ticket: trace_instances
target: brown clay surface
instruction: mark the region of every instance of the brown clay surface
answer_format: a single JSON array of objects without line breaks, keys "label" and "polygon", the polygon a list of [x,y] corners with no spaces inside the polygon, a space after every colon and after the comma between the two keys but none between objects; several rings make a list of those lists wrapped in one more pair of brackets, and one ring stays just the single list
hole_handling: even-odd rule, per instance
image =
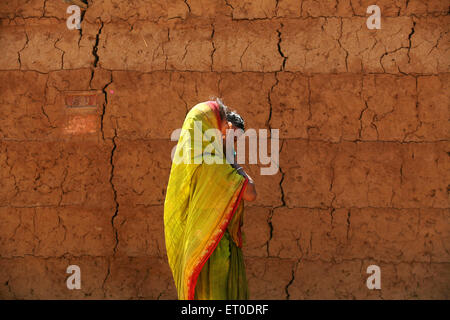
[{"label": "brown clay surface", "polygon": [[[366,28],[368,0],[255,0],[183,0],[89,0],[79,30],[69,30],[66,25],[68,4],[61,0],[3,0],[0,5],[0,299],[176,299],[176,293],[165,253],[163,214],[165,191],[170,168],[171,132],[180,127],[187,112],[193,105],[217,95],[243,115],[248,129],[280,129],[280,172],[271,176],[260,176],[259,165],[246,166],[257,184],[258,200],[247,204],[245,216],[245,254],[251,299],[450,299],[450,133],[449,120],[450,66],[449,1],[379,0],[383,22],[380,31]],[[66,268],[73,263],[81,267],[82,289],[68,291]],[[366,268],[373,263],[381,268],[382,290],[368,290]],[[85,103],[93,106],[81,108],[67,106]]]}]

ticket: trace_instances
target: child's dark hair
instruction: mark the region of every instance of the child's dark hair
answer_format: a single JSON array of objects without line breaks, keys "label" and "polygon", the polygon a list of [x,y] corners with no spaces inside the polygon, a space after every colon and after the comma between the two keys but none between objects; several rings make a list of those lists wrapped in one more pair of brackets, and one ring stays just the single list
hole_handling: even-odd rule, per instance
[{"label": "child's dark hair", "polygon": [[228,109],[228,108],[223,102],[220,98],[216,97],[217,98],[213,98],[210,100],[215,100],[219,106],[219,110],[221,118],[226,120],[231,123],[236,127],[245,131],[245,123],[243,119],[236,111],[232,111]]},{"label": "child's dark hair", "polygon": [[245,131],[245,123],[243,119],[237,112],[233,111],[228,111],[227,115],[226,113],[227,121],[231,122],[234,126]]}]

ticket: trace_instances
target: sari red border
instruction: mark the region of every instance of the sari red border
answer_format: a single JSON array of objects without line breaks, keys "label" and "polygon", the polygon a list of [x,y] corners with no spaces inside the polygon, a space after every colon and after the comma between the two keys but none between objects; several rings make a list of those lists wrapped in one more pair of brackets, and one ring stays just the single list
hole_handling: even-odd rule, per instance
[{"label": "sari red border", "polygon": [[194,270],[191,276],[191,281],[188,281],[188,283],[191,283],[191,287],[188,290],[188,295],[187,300],[194,300],[195,290],[196,285],[198,277],[204,265],[207,261],[217,246],[224,234],[228,225],[232,218],[241,200],[244,191],[248,183],[248,178],[246,177],[238,197],[233,206],[233,208],[229,215],[226,219],[228,220],[225,226],[220,234],[215,238],[213,243],[207,248],[206,247],[207,253],[206,255],[200,263]]},{"label": "sari red border", "polygon": [[217,122],[220,127],[221,124],[221,118],[219,110],[219,105],[214,101],[207,101],[206,104],[212,109],[216,116]]}]

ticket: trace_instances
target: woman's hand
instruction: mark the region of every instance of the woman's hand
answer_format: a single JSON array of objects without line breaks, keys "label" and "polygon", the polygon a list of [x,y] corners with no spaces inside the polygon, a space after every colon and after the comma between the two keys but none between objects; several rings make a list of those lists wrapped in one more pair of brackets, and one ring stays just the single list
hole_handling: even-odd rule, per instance
[{"label": "woman's hand", "polygon": [[248,182],[243,194],[242,197],[245,201],[255,201],[257,196],[256,189],[254,182],[251,178],[237,162],[237,155],[232,145],[231,149],[232,159],[229,159],[227,154],[226,151],[227,151],[226,146],[226,140],[224,137],[223,145],[223,149],[227,160],[230,164],[232,167],[236,169],[238,173],[246,178],[248,178]]},{"label": "woman's hand", "polygon": [[[243,194],[242,197],[245,201],[251,201],[249,202],[255,201],[257,197],[256,188],[254,182],[251,178],[244,170],[242,167],[236,167],[235,168],[238,173],[247,178],[248,178],[248,182]],[[235,161],[236,165],[237,166],[237,164]]]}]

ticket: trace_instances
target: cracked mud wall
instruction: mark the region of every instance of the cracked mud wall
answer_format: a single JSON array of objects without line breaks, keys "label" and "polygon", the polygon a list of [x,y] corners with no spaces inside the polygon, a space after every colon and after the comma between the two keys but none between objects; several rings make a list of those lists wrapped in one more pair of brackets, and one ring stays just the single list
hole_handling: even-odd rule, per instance
[{"label": "cracked mud wall", "polygon": [[[450,90],[449,1],[385,0],[295,1],[291,0],[225,1],[220,0],[150,1],[89,0],[87,9],[82,11],[81,30],[69,30],[66,25],[68,3],[54,0],[8,0],[0,2],[0,299],[83,299],[88,298],[175,299],[176,295],[165,252],[163,228],[163,204],[170,167],[171,132],[180,127],[188,109],[215,94],[243,114],[248,128],[280,129],[280,171],[274,176],[260,176],[259,165],[247,166],[257,185],[259,200],[246,206],[245,224],[246,244],[244,251],[252,299],[414,299],[450,299],[450,161],[449,94]],[[83,91],[92,96],[96,106],[87,111],[66,108],[68,95]],[[366,8],[373,3],[381,7],[382,23],[380,31],[366,29]],[[66,289],[66,268],[73,263],[81,267],[81,290]],[[381,290],[368,290],[366,268],[373,263],[381,268]]]}]

